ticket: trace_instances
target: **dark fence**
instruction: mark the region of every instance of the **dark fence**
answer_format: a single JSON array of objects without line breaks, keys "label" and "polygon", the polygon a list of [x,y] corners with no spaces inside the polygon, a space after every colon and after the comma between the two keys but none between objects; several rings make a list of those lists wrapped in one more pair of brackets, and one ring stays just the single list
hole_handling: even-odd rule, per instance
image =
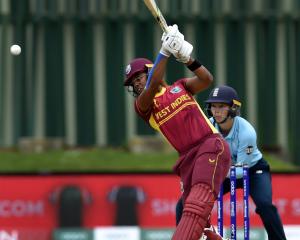
[{"label": "dark fence", "polygon": [[[21,137],[35,137],[39,138],[56,137],[63,138],[68,146],[89,146],[124,145],[132,136],[156,134],[134,115],[132,104],[133,99],[125,92],[122,86],[124,68],[130,59],[142,56],[154,59],[160,46],[161,31],[141,0],[0,0],[0,145],[4,147],[15,145]],[[250,1],[240,0],[156,0],[170,25],[176,22],[187,38],[194,46],[194,55],[214,73],[215,84],[229,84],[238,90],[243,103],[242,115],[249,119],[257,129],[259,144],[266,149],[287,153],[291,158],[300,163],[297,151],[300,147],[300,128],[297,122],[300,116],[297,106],[300,103],[296,95],[299,89],[300,67],[300,0],[294,0],[254,0]],[[167,80],[170,82],[189,73],[186,68],[172,59],[168,65]],[[22,46],[22,54],[18,57],[10,55],[9,48],[14,42]],[[198,96],[199,103],[203,106],[203,100],[207,97],[209,90]]]}]

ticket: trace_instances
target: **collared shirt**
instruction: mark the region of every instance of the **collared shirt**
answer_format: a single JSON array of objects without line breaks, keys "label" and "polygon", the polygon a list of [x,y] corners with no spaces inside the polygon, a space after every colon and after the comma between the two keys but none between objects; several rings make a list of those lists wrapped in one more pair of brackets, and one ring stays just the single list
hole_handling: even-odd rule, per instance
[{"label": "collared shirt", "polygon": [[187,151],[202,139],[207,136],[217,132],[209,120],[205,115],[197,102],[192,95],[186,88],[186,79],[184,78],[175,82],[174,84],[167,87],[163,87],[160,92],[155,95],[152,106],[148,112],[142,112],[138,107],[137,102],[135,102],[135,109],[138,114],[156,130],[162,133],[174,148],[180,153]]},{"label": "collared shirt", "polygon": [[[257,146],[257,137],[256,132],[252,125],[248,121],[241,117],[237,116],[234,119],[233,125],[230,131],[225,139],[228,144],[230,148],[231,156],[232,160],[232,164],[246,164],[250,167],[254,166],[262,157],[262,153],[260,151]],[[242,169],[237,168],[237,176],[239,179],[242,175]],[[214,125],[220,132],[219,125],[215,124],[213,118],[210,118],[210,120]]]}]

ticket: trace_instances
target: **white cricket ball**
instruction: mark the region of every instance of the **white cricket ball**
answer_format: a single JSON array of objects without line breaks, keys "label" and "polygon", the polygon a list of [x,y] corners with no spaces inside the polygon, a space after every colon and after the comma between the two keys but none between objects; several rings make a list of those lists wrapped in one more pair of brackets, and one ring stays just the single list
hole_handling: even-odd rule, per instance
[{"label": "white cricket ball", "polygon": [[19,55],[21,52],[21,47],[18,45],[13,45],[10,47],[10,51],[12,55]]}]

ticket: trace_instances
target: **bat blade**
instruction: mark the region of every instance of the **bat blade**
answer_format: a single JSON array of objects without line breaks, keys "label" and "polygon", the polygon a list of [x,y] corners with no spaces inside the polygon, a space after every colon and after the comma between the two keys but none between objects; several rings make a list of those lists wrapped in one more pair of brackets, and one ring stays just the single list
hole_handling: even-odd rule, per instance
[{"label": "bat blade", "polygon": [[155,1],[153,0],[144,0],[144,2],[147,7],[153,16],[164,32],[167,32],[167,26],[168,26],[165,19],[157,5]]}]

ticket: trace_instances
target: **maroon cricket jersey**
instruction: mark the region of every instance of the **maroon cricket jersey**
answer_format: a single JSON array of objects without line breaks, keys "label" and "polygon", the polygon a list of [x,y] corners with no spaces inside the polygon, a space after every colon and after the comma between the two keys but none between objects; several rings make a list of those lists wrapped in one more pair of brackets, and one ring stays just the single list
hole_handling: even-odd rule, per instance
[{"label": "maroon cricket jersey", "polygon": [[180,153],[183,153],[201,141],[204,137],[217,132],[217,131],[203,112],[201,108],[193,97],[191,93],[186,89],[185,85],[186,79],[180,79],[173,84],[167,87],[163,87],[159,93],[158,92],[154,98],[152,108],[145,112],[140,111],[135,100],[135,109],[138,114],[156,130],[160,131],[174,148]]}]

